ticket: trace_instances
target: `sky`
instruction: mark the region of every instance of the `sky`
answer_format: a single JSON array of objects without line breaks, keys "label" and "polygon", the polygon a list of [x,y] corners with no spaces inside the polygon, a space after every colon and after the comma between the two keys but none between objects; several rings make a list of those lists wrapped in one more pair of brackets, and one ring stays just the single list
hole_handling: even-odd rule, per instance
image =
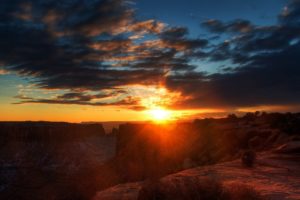
[{"label": "sky", "polygon": [[300,0],[294,0],[196,0],[138,0],[134,1],[126,0],[5,0],[0,2],[0,107],[1,113],[0,120],[11,121],[33,120],[62,121],[78,122],[85,121],[129,121],[150,120],[152,110],[166,110],[171,114],[173,119],[183,119],[209,116],[217,117],[233,113],[243,113],[257,110],[271,112],[300,112],[300,69],[298,65],[300,57]]}]

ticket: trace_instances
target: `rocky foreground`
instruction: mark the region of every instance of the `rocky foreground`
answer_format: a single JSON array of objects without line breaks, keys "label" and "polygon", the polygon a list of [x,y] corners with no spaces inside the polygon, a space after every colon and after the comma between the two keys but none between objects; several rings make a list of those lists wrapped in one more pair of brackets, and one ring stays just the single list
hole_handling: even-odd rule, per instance
[{"label": "rocky foreground", "polygon": [[[206,119],[166,124],[138,123],[123,124],[112,130],[112,134],[106,134],[101,124],[80,124],[41,122],[0,122],[0,199],[21,200],[42,200],[46,199],[61,200],[113,199],[164,200],[240,200],[262,200],[264,196],[273,199],[300,199],[299,192],[299,169],[300,114],[261,113],[257,112],[240,117],[233,115],[220,119]],[[252,160],[244,158],[254,158],[255,152],[258,156],[254,166],[250,168]],[[241,157],[244,163],[248,168],[242,166]],[[153,199],[151,195],[157,195]],[[248,197],[253,194],[253,198]]]},{"label": "rocky foreground", "polygon": [[[264,197],[267,199],[276,200],[284,200],[282,199],[296,200],[300,199],[300,151],[300,142],[293,142],[278,148],[274,151],[263,152],[258,155],[254,167],[250,168],[244,167],[239,160],[209,166],[199,167],[182,171],[178,173],[163,177],[160,181],[163,185],[174,185],[179,192],[188,191],[187,187],[191,187],[191,183],[195,182],[195,179],[201,179],[209,177],[221,182],[225,187],[229,187],[233,184],[244,184],[254,189]],[[92,199],[95,200],[136,200],[143,185],[147,183],[147,181],[143,182],[136,182],[118,185],[97,193]]]}]

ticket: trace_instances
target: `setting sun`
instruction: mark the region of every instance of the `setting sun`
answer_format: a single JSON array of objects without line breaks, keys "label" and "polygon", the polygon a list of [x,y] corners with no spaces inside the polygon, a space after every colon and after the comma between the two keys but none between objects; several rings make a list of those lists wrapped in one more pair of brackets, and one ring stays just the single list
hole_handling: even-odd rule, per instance
[{"label": "setting sun", "polygon": [[171,112],[167,110],[160,108],[155,109],[149,110],[149,114],[152,119],[153,120],[159,122],[161,122],[166,121],[171,119]]}]

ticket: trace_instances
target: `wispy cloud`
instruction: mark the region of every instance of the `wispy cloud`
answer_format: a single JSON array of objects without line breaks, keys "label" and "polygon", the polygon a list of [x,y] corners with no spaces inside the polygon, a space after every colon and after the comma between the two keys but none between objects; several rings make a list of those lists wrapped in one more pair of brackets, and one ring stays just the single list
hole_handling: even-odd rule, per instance
[{"label": "wispy cloud", "polygon": [[9,74],[9,71],[2,69],[0,69],[0,75],[5,75]]}]

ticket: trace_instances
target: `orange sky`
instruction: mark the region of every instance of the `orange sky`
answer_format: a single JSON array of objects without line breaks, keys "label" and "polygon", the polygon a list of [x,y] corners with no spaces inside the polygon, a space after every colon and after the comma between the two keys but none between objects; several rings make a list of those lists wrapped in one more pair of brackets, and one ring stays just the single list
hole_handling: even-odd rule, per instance
[{"label": "orange sky", "polygon": [[[152,120],[152,116],[146,111],[138,111],[127,109],[123,109],[119,107],[108,106],[106,107],[86,106],[74,105],[58,105],[36,104],[32,104],[16,105],[7,103],[9,104],[1,104],[0,107],[1,110],[0,121],[22,121],[26,120],[39,121],[66,121],[71,122],[94,121],[137,121]],[[178,117],[196,113],[196,111],[189,110],[187,111],[179,111],[175,112],[176,114],[172,113],[172,116],[176,116]]]}]

